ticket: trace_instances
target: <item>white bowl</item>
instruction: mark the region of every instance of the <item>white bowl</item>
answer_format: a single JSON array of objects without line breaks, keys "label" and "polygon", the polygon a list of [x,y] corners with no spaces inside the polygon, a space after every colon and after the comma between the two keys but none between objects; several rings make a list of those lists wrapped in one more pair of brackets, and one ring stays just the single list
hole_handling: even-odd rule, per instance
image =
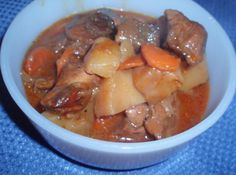
[{"label": "white bowl", "polygon": [[[212,126],[223,114],[232,99],[235,89],[236,84],[235,77],[236,73],[235,54],[231,43],[226,34],[214,18],[205,10],[195,3],[189,0],[172,0],[150,0],[146,1],[126,0],[50,0],[36,0],[26,7],[14,20],[10,26],[3,40],[1,51],[1,68],[4,81],[12,97],[42,135],[48,142],[51,145],[60,152],[73,159],[86,164],[97,167],[111,169],[131,169],[145,167],[159,162],[169,157],[174,153],[182,146]],[[102,7],[107,7],[135,11],[149,15],[156,16],[160,16],[164,10],[169,8],[181,10],[188,17],[202,24],[206,29],[208,33],[208,40],[206,50],[206,55],[209,67],[210,81],[211,90],[209,103],[205,119],[194,127],[182,133],[162,140],[143,143],[115,143],[97,140],[89,138],[73,133],[58,126],[51,122],[41,115],[33,108],[30,105],[26,99],[20,75],[21,67],[24,55],[34,39],[45,29],[58,20],[74,13],[86,11]]]}]

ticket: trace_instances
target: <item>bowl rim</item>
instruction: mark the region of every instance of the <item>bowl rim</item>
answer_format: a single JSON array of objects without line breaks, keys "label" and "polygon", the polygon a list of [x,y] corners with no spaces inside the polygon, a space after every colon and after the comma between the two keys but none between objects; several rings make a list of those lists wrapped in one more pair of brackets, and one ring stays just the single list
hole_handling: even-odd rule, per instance
[{"label": "bowl rim", "polygon": [[23,13],[33,6],[36,1],[33,1],[22,10],[15,18],[12,22],[7,31],[2,41],[1,51],[0,55],[1,59],[1,70],[4,82],[11,96],[14,100],[18,106],[32,122],[55,137],[66,142],[76,146],[83,147],[91,150],[103,152],[125,154],[129,154],[149,152],[157,151],[175,147],[180,145],[190,140],[191,140],[205,131],[215,123],[216,123],[226,110],[233,98],[236,87],[236,82],[233,75],[236,75],[236,69],[233,68],[236,67],[236,59],[234,49],[232,44],[229,38],[226,33],[220,25],[211,14],[195,2],[189,0],[188,3],[192,3],[191,5],[195,6],[206,14],[210,18],[214,21],[214,24],[219,30],[222,35],[222,37],[229,47],[227,51],[229,55],[230,69],[229,85],[228,85],[224,95],[220,102],[214,110],[207,117],[199,123],[193,127],[183,132],[170,137],[159,140],[147,142],[135,143],[123,143],[98,140],[77,134],[60,127],[47,119],[40,114],[30,105],[26,99],[21,93],[17,87],[12,77],[8,61],[5,56],[6,48],[5,44],[7,39],[10,34],[9,30],[21,15]]}]

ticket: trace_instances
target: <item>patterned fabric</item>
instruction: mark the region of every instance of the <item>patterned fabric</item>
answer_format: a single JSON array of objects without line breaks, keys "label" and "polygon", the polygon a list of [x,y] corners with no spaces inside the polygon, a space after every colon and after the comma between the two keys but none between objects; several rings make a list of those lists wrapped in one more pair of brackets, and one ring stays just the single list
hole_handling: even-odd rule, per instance
[{"label": "patterned fabric", "polygon": [[[62,174],[111,175],[116,174],[120,175],[127,174],[143,174],[154,175],[167,174],[183,175],[187,174],[196,175],[202,174],[211,175],[232,175],[236,174],[236,96],[227,111],[219,122],[202,135],[189,144],[186,148],[170,159],[160,164],[142,169],[130,171],[106,171],[92,168],[73,161],[65,157],[56,151],[47,144],[36,131],[10,97],[0,75],[0,164],[0,175],[8,174],[12,175],[25,174]],[[227,32],[236,48],[236,26],[235,22],[236,16],[236,0],[195,0],[210,12],[220,23]],[[4,34],[11,21],[20,10],[28,4],[32,0],[0,0],[0,42]]]}]

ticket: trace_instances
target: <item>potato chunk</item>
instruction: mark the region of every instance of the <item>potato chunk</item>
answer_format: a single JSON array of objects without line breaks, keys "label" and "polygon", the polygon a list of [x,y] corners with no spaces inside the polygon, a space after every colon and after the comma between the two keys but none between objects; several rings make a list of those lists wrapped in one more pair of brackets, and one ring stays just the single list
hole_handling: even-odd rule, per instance
[{"label": "potato chunk", "polygon": [[102,77],[107,78],[112,76],[118,68],[120,63],[120,49],[119,44],[107,38],[100,38],[95,41],[95,42],[93,46],[84,59],[85,63],[86,72],[87,72],[91,74],[96,74]]},{"label": "potato chunk", "polygon": [[128,70],[129,71],[117,71],[111,78],[105,79],[102,82],[100,86],[100,90],[97,95],[95,103],[95,113],[97,117],[104,116],[113,115],[121,112],[132,106],[146,102],[145,101],[145,100],[141,93],[136,89],[133,83],[132,76],[132,71]]},{"label": "potato chunk", "polygon": [[182,84],[181,90],[186,91],[187,91],[197,86],[207,82],[208,80],[208,72],[207,65],[206,61],[202,61],[202,62],[196,65],[191,67],[185,71],[184,71],[183,75],[184,79],[183,86]]},{"label": "potato chunk", "polygon": [[182,78],[181,71],[179,70],[175,72],[164,72],[157,69],[146,66],[141,66],[143,67],[135,68],[133,74],[133,78],[135,86],[139,91],[139,92],[143,94],[148,102],[152,104],[156,104],[162,100],[166,97],[170,95],[175,91],[180,88],[183,80]]},{"label": "potato chunk", "polygon": [[121,64],[123,62],[128,58],[135,55],[135,51],[133,46],[131,42],[132,41],[126,40],[125,40],[121,42],[120,46],[121,56],[120,60]]}]

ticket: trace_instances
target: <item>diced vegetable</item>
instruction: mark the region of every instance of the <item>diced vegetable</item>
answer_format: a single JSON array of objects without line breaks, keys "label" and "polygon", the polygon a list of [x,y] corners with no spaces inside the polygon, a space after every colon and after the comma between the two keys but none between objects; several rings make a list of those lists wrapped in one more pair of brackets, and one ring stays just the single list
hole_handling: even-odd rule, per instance
[{"label": "diced vegetable", "polygon": [[118,43],[107,38],[98,38],[92,48],[86,56],[84,60],[85,60],[85,63],[86,71],[91,74],[96,74],[102,77],[106,78],[110,77],[115,73],[119,66],[120,62],[120,48],[118,44]]},{"label": "diced vegetable", "polygon": [[98,118],[94,121],[94,125],[93,126],[95,131],[98,132],[111,132],[115,127],[119,126],[119,125],[124,119],[124,115],[120,114],[116,114],[118,115],[111,116],[107,116],[102,118]]},{"label": "diced vegetable", "polygon": [[120,70],[124,70],[137,67],[145,65],[145,60],[141,57],[143,56],[138,55],[136,56],[132,56],[128,58],[122,63],[120,64],[119,69]]},{"label": "diced vegetable", "polygon": [[[41,76],[50,76],[52,73],[52,71],[44,71],[47,70],[53,70],[53,67],[57,59],[55,55],[49,48],[43,47],[40,47],[33,49],[27,56],[23,65],[24,65],[23,69],[28,75],[36,77]],[[48,75],[45,75],[46,74]]]},{"label": "diced vegetable", "polygon": [[120,45],[121,56],[120,60],[121,64],[123,62],[128,58],[135,55],[135,51],[133,46],[130,40],[123,40]]},{"label": "diced vegetable", "polygon": [[146,44],[141,47],[141,51],[143,56],[147,62],[149,66],[153,67],[154,68],[158,68],[159,70],[166,71],[175,71],[179,68],[181,60],[178,58],[172,55],[168,52],[162,49],[151,44]]},{"label": "diced vegetable", "polygon": [[111,116],[109,116],[98,118],[93,122],[93,125],[91,133],[91,137],[93,138],[105,140],[114,140],[116,137],[115,133],[112,132],[117,129],[118,129],[118,127],[122,126],[124,122],[125,116],[121,113]]},{"label": "diced vegetable", "polygon": [[163,72],[157,69],[146,66],[141,66],[143,67],[136,68],[134,69],[133,74],[133,78],[135,86],[145,97],[148,102],[152,104],[156,104],[157,103],[181,87],[182,81],[182,76],[180,72],[181,71],[171,72]]},{"label": "diced vegetable", "polygon": [[117,71],[111,78],[103,80],[100,86],[100,90],[97,95],[95,105],[95,113],[97,117],[112,115],[119,113],[123,111],[131,106],[146,102],[145,101],[145,100],[141,93],[135,88],[133,83],[132,76],[132,71],[128,70],[129,71]]},{"label": "diced vegetable", "polygon": [[189,68],[183,72],[183,75],[184,79],[183,84],[180,90],[187,91],[197,86],[207,82],[208,80],[208,72],[207,65],[206,61],[202,61],[202,62],[196,65]]}]

